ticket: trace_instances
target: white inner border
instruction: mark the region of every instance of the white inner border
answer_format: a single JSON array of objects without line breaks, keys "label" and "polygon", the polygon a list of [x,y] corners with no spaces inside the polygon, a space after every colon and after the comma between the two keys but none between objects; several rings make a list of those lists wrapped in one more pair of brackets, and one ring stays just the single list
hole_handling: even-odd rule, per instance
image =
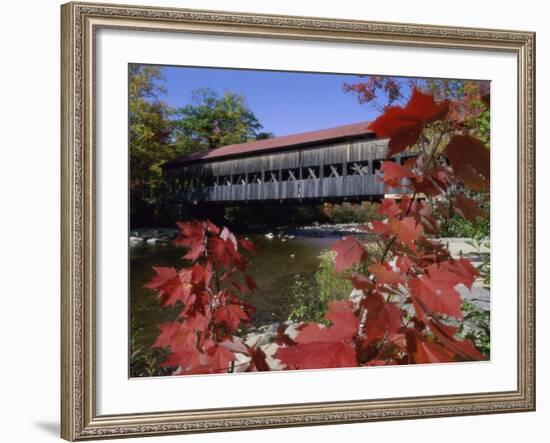
[{"label": "white inner border", "polygon": [[[97,292],[97,411],[98,415],[196,409],[433,395],[516,390],[517,386],[517,357],[514,344],[517,338],[517,176],[517,57],[508,53],[317,42],[109,30],[98,30],[96,43],[97,69]],[[128,379],[128,281],[128,224],[127,199],[128,167],[127,77],[129,62],[161,64],[325,72],[487,79],[492,81],[491,112],[492,140],[492,171],[491,202],[492,232],[492,287],[491,291],[492,333],[491,362],[477,363],[238,374]]]}]

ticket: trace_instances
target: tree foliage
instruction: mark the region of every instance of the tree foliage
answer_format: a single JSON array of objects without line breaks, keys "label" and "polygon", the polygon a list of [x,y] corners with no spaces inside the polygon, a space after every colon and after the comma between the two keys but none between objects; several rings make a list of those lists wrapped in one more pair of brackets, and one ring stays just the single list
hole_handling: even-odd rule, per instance
[{"label": "tree foliage", "polygon": [[489,109],[490,85],[488,81],[483,81],[448,79],[410,79],[386,76],[367,76],[365,80],[354,83],[345,83],[343,87],[344,91],[356,94],[358,102],[362,104],[368,104],[380,112],[384,112],[389,107],[395,104],[403,106],[409,101],[414,91],[420,91],[432,97],[439,102],[447,101],[449,108],[448,121],[466,129],[474,136],[489,147],[489,132],[490,128]]},{"label": "tree foliage", "polygon": [[[266,368],[265,357],[260,349],[248,346],[235,334],[241,325],[249,322],[254,308],[238,296],[243,293],[256,290],[256,283],[246,272],[248,261],[242,253],[254,253],[255,247],[250,241],[238,238],[226,228],[220,228],[209,221],[177,223],[181,231],[173,244],[187,248],[183,258],[190,261],[191,265],[178,270],[174,268],[154,268],[155,276],[144,286],[155,291],[161,306],[177,306],[182,309],[176,321],[159,325],[159,334],[153,346],[166,349],[170,352],[161,366],[171,368],[173,375],[188,374],[219,373]],[[246,365],[235,365],[238,353],[250,359]]]},{"label": "tree foliage", "polygon": [[262,126],[258,119],[248,106],[243,96],[232,92],[225,92],[222,96],[209,88],[200,88],[192,92],[192,103],[177,110],[177,121],[174,134],[178,152],[182,154],[188,154],[207,149],[211,149],[227,145],[273,137],[270,133],[261,132]]},{"label": "tree foliage", "polygon": [[130,187],[133,205],[133,209],[142,204],[144,200],[156,194],[163,182],[160,165],[175,156],[175,150],[171,143],[173,124],[170,118],[172,111],[158,96],[164,93],[164,89],[157,82],[162,79],[161,70],[155,66],[131,64],[129,68],[129,114],[130,178]]}]

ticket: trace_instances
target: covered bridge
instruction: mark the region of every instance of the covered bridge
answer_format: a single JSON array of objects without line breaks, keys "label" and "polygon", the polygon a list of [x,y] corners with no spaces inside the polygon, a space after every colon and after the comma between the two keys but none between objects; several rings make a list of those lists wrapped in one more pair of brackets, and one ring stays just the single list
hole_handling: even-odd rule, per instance
[{"label": "covered bridge", "polygon": [[[356,201],[379,198],[388,193],[396,194],[406,192],[403,188],[387,189],[378,178],[381,161],[387,160],[387,139],[378,139],[369,128],[369,121],[337,127],[220,147],[177,158],[164,164],[163,168],[169,177],[175,199],[181,203],[220,203],[237,204],[241,202],[298,201]],[[407,155],[393,157],[394,161],[401,162]]]}]

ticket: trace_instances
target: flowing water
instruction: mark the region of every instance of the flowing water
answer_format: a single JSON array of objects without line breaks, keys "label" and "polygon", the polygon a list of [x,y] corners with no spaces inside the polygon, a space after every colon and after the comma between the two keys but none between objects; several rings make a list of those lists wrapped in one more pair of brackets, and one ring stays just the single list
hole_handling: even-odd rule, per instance
[{"label": "flowing water", "polygon": [[[319,267],[319,255],[321,251],[329,248],[339,237],[297,237],[293,238],[277,237],[270,239],[258,234],[252,234],[247,236],[256,246],[256,255],[250,256],[250,264],[246,271],[256,280],[259,289],[243,296],[257,308],[253,318],[253,324],[257,326],[287,319],[292,299],[291,289],[296,275],[313,275]],[[179,313],[180,309],[161,308],[156,300],[155,292],[142,287],[154,274],[152,266],[172,266],[180,269],[184,264],[180,257],[184,254],[184,249],[166,244],[132,246],[130,250],[130,300],[131,336],[137,345],[143,349],[149,349],[158,332],[156,324],[174,320]]]}]

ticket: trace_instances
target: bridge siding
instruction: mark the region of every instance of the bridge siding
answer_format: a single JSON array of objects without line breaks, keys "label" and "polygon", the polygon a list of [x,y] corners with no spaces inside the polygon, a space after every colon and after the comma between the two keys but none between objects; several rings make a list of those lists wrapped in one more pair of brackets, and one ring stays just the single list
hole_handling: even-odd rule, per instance
[{"label": "bridge siding", "polygon": [[265,171],[303,167],[318,166],[324,164],[336,164],[345,162],[364,161],[386,158],[387,146],[387,140],[367,140],[329,146],[321,146],[290,150],[278,153],[258,155],[234,159],[229,159],[196,165],[191,165],[180,169],[195,172],[200,169],[207,173],[219,176],[235,174],[243,174],[247,172]]},{"label": "bridge siding", "polygon": [[334,177],[330,178],[289,181],[276,183],[251,184],[245,185],[211,186],[199,188],[188,188],[181,190],[178,196],[181,200],[190,201],[215,202],[248,201],[275,200],[292,200],[343,197],[366,197],[374,195],[382,195],[386,193],[401,193],[406,191],[401,188],[384,189],[384,185],[373,175],[362,176]]},{"label": "bridge siding", "polygon": [[[374,173],[373,161],[387,159],[387,140],[372,139],[325,146],[320,146],[297,149],[287,151],[185,166],[179,169],[178,173],[183,182],[176,191],[178,200],[193,202],[222,202],[276,200],[289,200],[358,197],[366,197],[380,195],[387,193],[403,193],[405,189],[385,189]],[[347,166],[349,162],[368,162],[368,175],[347,175]],[[189,181],[189,177],[204,178],[215,176],[220,184],[209,186],[192,186]],[[339,177],[324,177],[324,165],[342,165]],[[247,184],[222,185],[221,178],[231,177],[243,175]],[[300,175],[297,180],[281,180],[283,171],[300,167]],[[302,175],[307,173],[302,168],[315,167],[318,175],[316,179],[306,179]],[[248,183],[249,179],[248,174],[260,174],[262,183]],[[270,182],[269,171],[274,171],[278,182]]]}]

